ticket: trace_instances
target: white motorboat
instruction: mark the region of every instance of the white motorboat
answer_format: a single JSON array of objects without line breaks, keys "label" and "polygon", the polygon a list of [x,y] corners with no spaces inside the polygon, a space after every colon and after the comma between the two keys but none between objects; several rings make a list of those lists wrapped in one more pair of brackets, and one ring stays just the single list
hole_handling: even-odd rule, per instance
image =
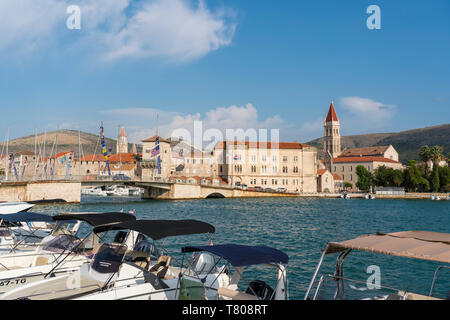
[{"label": "white motorboat", "polygon": [[25,202],[0,202],[0,214],[11,214],[21,212],[25,212],[31,209],[35,205]]},{"label": "white motorboat", "polygon": [[106,189],[106,187],[93,187],[89,188],[86,188],[82,189],[82,194],[86,195],[99,196],[106,196],[108,195]]},{"label": "white motorboat", "polygon": [[[436,292],[436,285],[439,273],[443,269],[450,270],[450,234],[424,231],[405,231],[386,234],[379,233],[371,235],[365,235],[346,241],[328,243],[323,252],[306,293],[305,300],[428,300],[448,299],[447,286],[442,278],[444,284],[439,287],[445,292]],[[344,277],[344,261],[353,251],[379,254],[440,263],[435,271],[430,290],[428,295],[418,294],[402,289],[386,286],[384,280],[382,285],[376,281],[370,282],[367,278],[366,272],[361,280]],[[334,274],[324,274],[318,278],[319,272],[325,259],[328,255],[337,255]]]},{"label": "white motorboat", "polygon": [[372,200],[375,199],[375,195],[371,194],[367,194],[363,197],[368,200]]},{"label": "white motorboat", "polygon": [[[0,215],[0,225],[14,236],[14,242],[9,241],[6,245],[4,241],[0,246],[0,255],[8,254],[14,252],[22,251],[26,250],[27,251],[35,249],[36,239],[38,243],[43,239],[50,240],[49,235],[51,234],[55,224],[52,216],[42,214],[27,212],[21,212],[13,214]],[[29,240],[33,240],[31,244]]]},{"label": "white motorboat", "polygon": [[[289,259],[287,255],[280,251],[272,248],[260,246],[255,247],[230,244],[216,246],[182,247],[183,259],[187,261],[187,267],[184,269],[184,263],[179,267],[170,266],[170,259],[166,256],[160,257],[155,265],[148,267],[148,261],[144,261],[143,269],[139,269],[143,272],[143,277],[132,277],[138,273],[128,266],[121,271],[114,287],[76,298],[80,300],[171,300],[175,299],[186,300],[255,300],[288,299],[286,273],[286,267]],[[275,290],[263,281],[257,280],[250,282],[245,293],[238,291],[238,285],[242,287],[244,268],[259,266],[273,267],[278,273]],[[158,237],[155,231],[159,229],[159,234],[164,231],[163,224],[154,226],[154,231],[147,229],[146,235],[152,238]],[[119,224],[115,227],[126,224],[129,228],[133,224],[141,224],[140,220],[135,222]],[[226,265],[219,266],[222,260]],[[147,228],[139,228],[141,232]],[[191,258],[186,256],[192,254]],[[231,272],[234,267],[234,273]],[[134,269],[138,269],[135,265]]]},{"label": "white motorboat", "polygon": [[[6,281],[7,285],[0,286],[0,293],[4,293],[27,284],[45,279],[51,277],[64,274],[78,270],[84,262],[90,261],[92,255],[92,251],[98,249],[98,236],[94,234],[90,234],[82,239],[74,235],[65,232],[62,228],[60,234],[41,246],[38,246],[35,250],[27,252],[22,252],[0,256],[0,284]],[[113,212],[114,213],[90,213],[64,214],[53,217],[56,221],[83,221],[94,227],[98,225],[133,220],[137,219],[133,215]]]},{"label": "white motorboat", "polygon": [[[117,230],[130,230],[135,234],[139,232],[134,252],[127,257],[125,253],[132,243],[126,246],[115,244],[104,243],[91,262],[83,264],[79,270],[71,274],[67,274],[44,280],[27,285],[3,295],[0,299],[16,299],[20,298],[33,299],[64,299],[85,297],[89,299],[108,299],[121,289],[131,288],[131,292],[142,287],[137,287],[142,284],[149,283],[151,287],[159,291],[159,297],[173,296],[181,269],[170,265],[171,257],[164,255],[160,256],[154,245],[144,238],[148,236],[156,240],[172,236],[214,232],[214,227],[208,224],[199,221],[189,220],[174,221],[166,220],[140,220],[138,221],[131,221],[95,228],[94,233]],[[71,283],[72,279],[79,283],[75,288],[66,286]],[[215,277],[207,275],[209,279],[206,283],[213,284]],[[229,277],[223,273],[224,278]]]}]

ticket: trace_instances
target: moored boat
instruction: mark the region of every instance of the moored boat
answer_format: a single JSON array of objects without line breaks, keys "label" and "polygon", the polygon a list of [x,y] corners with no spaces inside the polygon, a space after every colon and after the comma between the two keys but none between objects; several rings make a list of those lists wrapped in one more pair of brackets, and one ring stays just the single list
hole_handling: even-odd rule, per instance
[{"label": "moored boat", "polygon": [[[435,300],[449,298],[449,296],[436,297],[435,290],[439,272],[443,269],[450,269],[450,234],[424,231],[406,231],[386,234],[379,233],[371,235],[366,235],[345,241],[328,243],[323,252],[305,296],[305,300],[422,300]],[[368,284],[368,280],[352,279],[344,276],[344,261],[352,251],[359,251],[426,261],[438,262],[444,264],[438,266],[431,282],[431,287],[428,295],[413,293],[404,288],[399,289],[375,283]],[[337,254],[335,274],[324,274],[317,280],[318,274],[326,256]]]}]

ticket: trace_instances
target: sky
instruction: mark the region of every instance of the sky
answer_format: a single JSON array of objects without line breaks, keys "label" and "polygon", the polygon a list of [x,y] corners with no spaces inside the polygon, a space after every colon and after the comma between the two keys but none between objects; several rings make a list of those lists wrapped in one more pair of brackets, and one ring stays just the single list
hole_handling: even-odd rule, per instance
[{"label": "sky", "polygon": [[[71,129],[98,133],[100,122],[104,121],[106,136],[116,137],[119,125],[125,126],[130,141],[137,142],[158,133],[167,137],[177,130],[184,129],[193,132],[194,121],[202,121],[202,130],[253,129],[279,129],[280,140],[305,142],[322,136],[324,120],[332,99],[341,122],[341,135],[399,131],[449,123],[450,85],[450,4],[449,0],[345,1],[301,1],[203,0],[1,0],[0,8],[0,141],[9,133],[11,138],[58,129]],[[368,29],[367,22],[371,14],[366,11],[371,4],[380,7],[381,29]],[[80,10],[80,29],[75,28],[74,11],[66,12],[70,5],[77,5]]]}]

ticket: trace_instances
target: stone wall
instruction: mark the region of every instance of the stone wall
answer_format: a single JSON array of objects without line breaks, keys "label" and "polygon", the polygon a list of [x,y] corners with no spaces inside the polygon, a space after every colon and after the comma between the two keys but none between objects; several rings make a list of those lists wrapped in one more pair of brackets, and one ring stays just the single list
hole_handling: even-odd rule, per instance
[{"label": "stone wall", "polygon": [[0,184],[0,201],[32,201],[49,200],[60,199],[70,203],[79,203],[81,200],[81,184],[78,182],[55,182],[50,181],[46,182],[15,183],[8,183]]}]

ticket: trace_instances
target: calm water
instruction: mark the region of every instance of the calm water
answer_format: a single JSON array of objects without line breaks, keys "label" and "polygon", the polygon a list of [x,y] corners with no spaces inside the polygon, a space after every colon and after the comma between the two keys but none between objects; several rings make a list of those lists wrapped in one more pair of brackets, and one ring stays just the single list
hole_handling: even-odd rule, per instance
[{"label": "calm water", "polygon": [[[380,232],[392,232],[410,230],[423,230],[450,233],[450,201],[408,200],[318,199],[283,198],[241,199],[213,199],[194,201],[144,201],[137,199],[128,199],[85,197],[80,205],[66,205],[38,206],[34,211],[56,213],[60,212],[93,211],[103,212],[135,209],[138,218],[157,219],[197,219],[213,224],[216,228],[216,233],[213,238],[214,244],[232,243],[254,245],[268,245],[284,251],[290,258],[288,269],[289,289],[291,299],[302,299],[321,254],[321,250],[330,241],[337,241],[350,239],[359,235]],[[382,285],[390,286],[428,295],[435,269],[438,264],[401,258],[362,253],[352,253],[346,261],[345,276],[365,280],[369,276],[366,272],[367,267],[374,264],[381,267]],[[203,235],[189,236],[165,239],[163,245],[172,253],[179,252],[181,245],[207,245],[209,240]],[[276,276],[273,269],[264,268],[250,271],[249,276],[244,276],[248,281],[257,278],[268,281]],[[441,293],[450,290],[450,271],[442,272],[442,280],[438,289]],[[330,257],[325,260],[325,267],[322,271],[332,272],[335,257]]]}]

